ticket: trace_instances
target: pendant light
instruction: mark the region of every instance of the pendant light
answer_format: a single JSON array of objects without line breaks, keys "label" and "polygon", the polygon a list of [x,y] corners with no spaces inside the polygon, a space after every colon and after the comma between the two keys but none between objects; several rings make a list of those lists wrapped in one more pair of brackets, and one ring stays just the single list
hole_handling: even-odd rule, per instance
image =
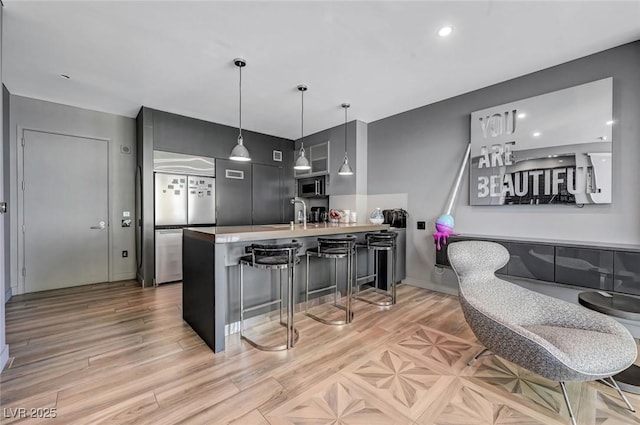
[{"label": "pendant light", "polygon": [[299,85],[297,88],[301,93],[301,146],[298,157],[296,160],[294,167],[295,170],[309,170],[311,167],[308,159],[305,155],[304,144],[304,93],[307,89],[307,86],[303,85]]},{"label": "pendant light", "polygon": [[345,122],[344,126],[345,136],[344,135],[345,143],[345,151],[343,163],[340,167],[338,171],[338,175],[344,175],[348,176],[353,175],[353,171],[349,165],[348,161],[347,148],[347,111],[350,106],[350,103],[344,103],[341,105],[345,112]]},{"label": "pendant light", "polygon": [[241,58],[234,59],[234,64],[238,67],[239,71],[239,134],[237,139],[237,143],[232,150],[229,158],[232,160],[246,162],[251,160],[249,152],[243,144],[242,129],[242,68],[246,66],[246,61]]}]

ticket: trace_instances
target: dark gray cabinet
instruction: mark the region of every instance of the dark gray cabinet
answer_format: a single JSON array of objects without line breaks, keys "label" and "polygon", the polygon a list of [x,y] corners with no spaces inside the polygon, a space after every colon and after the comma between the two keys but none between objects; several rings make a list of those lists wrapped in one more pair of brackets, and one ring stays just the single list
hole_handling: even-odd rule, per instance
[{"label": "dark gray cabinet", "polygon": [[623,293],[640,295],[640,253],[630,252],[616,252],[614,254],[614,275],[613,279],[614,291]]},{"label": "dark gray cabinet", "polygon": [[283,168],[260,164],[253,164],[252,169],[252,224],[257,225],[263,224],[284,223],[283,171]]},{"label": "dark gray cabinet", "polygon": [[251,198],[252,168],[251,163],[245,163],[223,159],[216,159],[216,222],[218,226],[250,225],[252,221],[252,202]]},{"label": "dark gray cabinet", "polygon": [[513,276],[550,281],[554,281],[554,247],[547,245],[520,243],[513,242],[508,244],[508,249],[511,255],[506,274]]},{"label": "dark gray cabinet", "polygon": [[216,159],[216,200],[217,226],[254,225],[284,223],[289,216],[285,214],[285,191],[282,167],[259,164],[244,163],[223,159]]},{"label": "dark gray cabinet", "polygon": [[555,263],[555,282],[580,286],[609,291],[613,289],[613,251],[594,249],[588,249],[560,246],[555,247],[556,254]]},{"label": "dark gray cabinet", "polygon": [[[510,259],[507,265],[496,272],[509,276],[520,277],[615,292],[640,295],[640,247],[628,245],[600,246],[592,246],[550,241],[531,242],[488,237],[456,235],[450,238],[449,243],[466,240],[485,240],[499,243],[506,247],[510,254]],[[448,243],[441,251],[436,251],[436,265],[451,267],[447,255]]]}]

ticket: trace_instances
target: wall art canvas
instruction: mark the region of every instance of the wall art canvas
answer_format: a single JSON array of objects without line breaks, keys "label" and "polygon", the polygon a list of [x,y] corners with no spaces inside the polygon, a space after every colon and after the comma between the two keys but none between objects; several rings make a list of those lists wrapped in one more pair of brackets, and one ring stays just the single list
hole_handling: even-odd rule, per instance
[{"label": "wall art canvas", "polygon": [[471,121],[470,205],[609,204],[612,199],[612,128],[616,124],[612,118],[613,78],[608,78],[577,86],[473,112]]}]

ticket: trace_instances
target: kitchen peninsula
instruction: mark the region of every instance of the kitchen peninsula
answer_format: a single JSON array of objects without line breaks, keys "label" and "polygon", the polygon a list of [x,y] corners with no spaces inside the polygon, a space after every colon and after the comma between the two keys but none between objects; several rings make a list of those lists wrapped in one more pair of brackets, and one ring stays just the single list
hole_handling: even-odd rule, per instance
[{"label": "kitchen peninsula", "polygon": [[[365,233],[388,229],[389,225],[327,223],[307,224],[307,228],[297,224],[293,227],[286,224],[243,226],[229,226],[190,228],[184,230],[183,245],[183,318],[207,344],[217,353],[225,350],[225,334],[238,331],[239,309],[239,292],[238,261],[241,256],[246,255],[245,248],[253,243],[284,243],[295,239],[303,245],[298,255],[304,255],[307,249],[316,245],[317,236],[352,234],[363,241]],[[245,300],[250,302],[270,297],[275,290],[275,285],[269,283],[269,275],[263,271],[245,270],[245,282],[255,283],[254,290],[245,292]],[[294,285],[296,289],[295,299],[300,302],[306,274],[306,263],[302,261],[297,267]],[[404,229],[397,229],[403,233],[398,248],[397,281],[404,279],[405,246]],[[314,267],[313,272],[313,279],[329,279],[329,270],[325,267]],[[366,257],[362,256],[363,260],[358,268],[365,271]],[[271,281],[275,283],[278,277],[274,272]]]}]

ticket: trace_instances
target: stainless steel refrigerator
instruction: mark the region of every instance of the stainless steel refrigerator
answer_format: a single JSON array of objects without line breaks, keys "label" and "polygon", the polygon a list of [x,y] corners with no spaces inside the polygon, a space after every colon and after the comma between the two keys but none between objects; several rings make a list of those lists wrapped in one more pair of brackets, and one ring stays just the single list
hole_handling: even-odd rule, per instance
[{"label": "stainless steel refrigerator", "polygon": [[211,177],[156,173],[155,178],[155,280],[156,284],[182,280],[182,228],[190,226],[216,225],[215,192],[215,178]]}]

